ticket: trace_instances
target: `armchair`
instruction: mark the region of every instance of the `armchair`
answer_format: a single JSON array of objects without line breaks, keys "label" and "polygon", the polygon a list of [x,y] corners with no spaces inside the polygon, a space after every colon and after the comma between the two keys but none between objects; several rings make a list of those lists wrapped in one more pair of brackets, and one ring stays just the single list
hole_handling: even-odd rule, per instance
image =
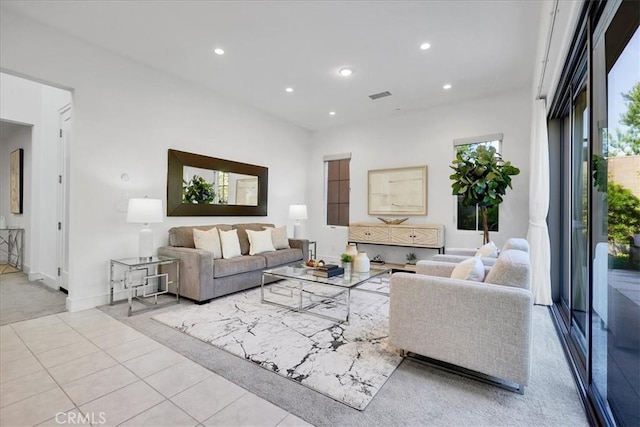
[{"label": "armchair", "polygon": [[522,394],[530,376],[532,312],[533,298],[530,289],[530,261],[527,253],[511,249],[501,253],[493,267],[488,270],[484,283],[448,278],[456,264],[437,262],[422,262],[417,274],[395,273],[391,278],[389,322],[389,343],[401,349],[439,361],[479,373],[502,379],[517,384],[512,387]]}]

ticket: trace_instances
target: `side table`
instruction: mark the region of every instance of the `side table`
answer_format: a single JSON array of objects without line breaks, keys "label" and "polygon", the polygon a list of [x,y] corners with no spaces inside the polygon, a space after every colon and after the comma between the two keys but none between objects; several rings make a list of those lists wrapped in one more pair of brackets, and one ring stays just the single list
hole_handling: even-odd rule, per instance
[{"label": "side table", "polygon": [[[23,271],[24,249],[24,229],[20,228],[7,227],[0,229],[0,255],[6,253],[7,266],[12,267],[19,271]],[[4,256],[0,256],[0,260],[4,258]]]},{"label": "side table", "polygon": [[[148,259],[135,258],[115,259],[110,259],[110,305],[114,305],[114,283],[122,283],[124,288],[128,290],[128,316],[132,315],[132,301],[134,297],[148,308],[138,311],[138,312],[171,304],[179,303],[180,287],[180,259],[170,257],[161,256]],[[169,292],[169,285],[175,285],[176,289],[176,300],[165,303],[158,304],[158,296]],[[169,280],[169,273],[159,273],[159,266],[175,264],[176,274],[174,280]],[[137,278],[134,282],[134,277],[139,271],[143,271],[143,276]],[[153,302],[146,301],[147,297],[153,297]],[[124,271],[121,277],[117,274]],[[147,293],[149,287],[153,289]]]}]

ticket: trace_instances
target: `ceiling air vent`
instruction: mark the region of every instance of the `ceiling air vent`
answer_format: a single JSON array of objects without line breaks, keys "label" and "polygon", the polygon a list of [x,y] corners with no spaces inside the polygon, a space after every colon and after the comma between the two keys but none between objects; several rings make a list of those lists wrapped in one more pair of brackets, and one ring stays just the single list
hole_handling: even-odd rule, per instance
[{"label": "ceiling air vent", "polygon": [[374,94],[368,96],[371,100],[375,100],[386,97],[391,96],[391,94],[389,91],[386,91],[378,93]]}]

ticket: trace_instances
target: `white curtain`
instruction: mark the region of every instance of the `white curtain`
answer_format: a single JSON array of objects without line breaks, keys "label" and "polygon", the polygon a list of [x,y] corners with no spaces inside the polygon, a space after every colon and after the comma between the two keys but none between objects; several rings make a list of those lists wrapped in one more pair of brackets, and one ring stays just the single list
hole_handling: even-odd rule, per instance
[{"label": "white curtain", "polygon": [[534,101],[532,117],[532,125],[530,151],[529,224],[527,239],[530,244],[532,271],[532,291],[535,304],[546,305],[552,305],[550,271],[550,243],[548,229],[546,221],[549,205],[549,162],[548,139],[546,115],[546,103],[544,99]]}]

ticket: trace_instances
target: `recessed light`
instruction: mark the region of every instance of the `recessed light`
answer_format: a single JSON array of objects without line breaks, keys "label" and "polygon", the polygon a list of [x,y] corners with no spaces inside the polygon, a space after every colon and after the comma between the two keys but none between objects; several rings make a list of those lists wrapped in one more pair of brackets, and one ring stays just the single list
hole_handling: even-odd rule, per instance
[{"label": "recessed light", "polygon": [[444,86],[443,84],[443,89],[448,90],[452,88],[452,85],[450,84],[445,84]]},{"label": "recessed light", "polygon": [[338,72],[341,76],[346,77],[352,75],[353,71],[349,68],[341,68]]},{"label": "recessed light", "polygon": [[288,87],[284,90],[289,93],[295,92],[294,91],[294,89],[290,87]]},{"label": "recessed light", "polygon": [[426,50],[430,48],[431,47],[430,43],[425,42],[420,45],[420,49],[422,50]]},{"label": "recessed light", "polygon": [[221,48],[215,48],[214,51],[215,54],[219,55],[223,55],[225,53],[223,49]]},{"label": "recessed light", "polygon": [[331,116],[335,116],[336,113],[334,111],[330,111],[332,112],[329,112],[330,117]]}]

